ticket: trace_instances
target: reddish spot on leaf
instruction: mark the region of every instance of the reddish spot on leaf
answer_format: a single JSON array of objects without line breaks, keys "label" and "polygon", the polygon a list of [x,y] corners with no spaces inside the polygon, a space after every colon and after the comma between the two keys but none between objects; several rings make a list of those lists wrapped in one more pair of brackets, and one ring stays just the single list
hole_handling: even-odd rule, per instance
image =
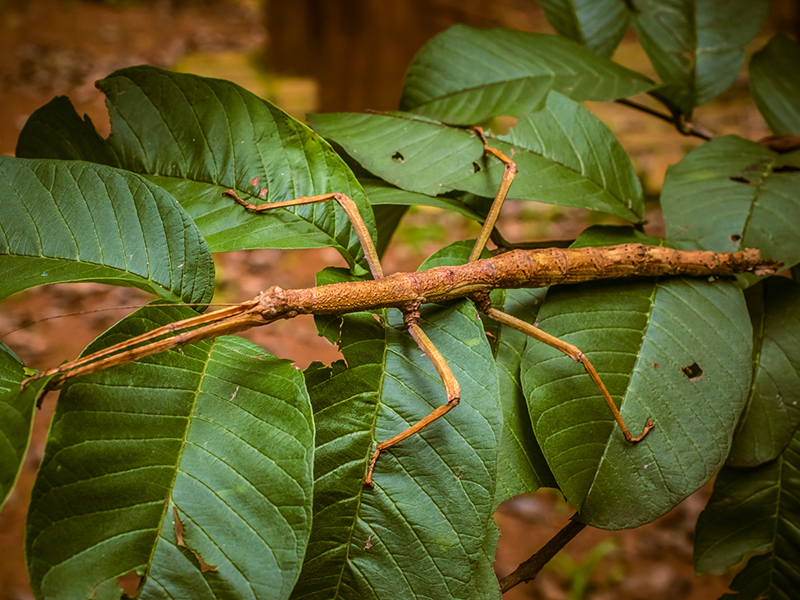
[{"label": "reddish spot on leaf", "polygon": [[259,196],[262,198],[265,198],[267,194],[267,188],[263,189],[259,192]]},{"label": "reddish spot on leaf", "polygon": [[658,368],[659,367],[658,363],[654,363],[653,366],[654,368]]},{"label": "reddish spot on leaf", "polygon": [[254,188],[255,187],[257,186],[259,181],[259,177],[254,177],[256,178],[252,179],[251,184]]}]

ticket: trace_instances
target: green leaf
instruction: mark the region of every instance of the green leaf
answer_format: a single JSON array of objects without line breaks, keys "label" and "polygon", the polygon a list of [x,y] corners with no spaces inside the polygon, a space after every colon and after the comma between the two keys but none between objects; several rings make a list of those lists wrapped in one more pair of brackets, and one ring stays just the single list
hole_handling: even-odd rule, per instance
[{"label": "green leaf", "polygon": [[208,302],[213,294],[214,267],[208,247],[191,219],[170,194],[136,174],[92,163],[21,159],[0,156],[0,269],[4,274],[0,298],[28,288],[51,283],[85,281],[137,287],[167,299],[193,303]]},{"label": "green leaf", "polygon": [[[509,197],[602,211],[634,221],[641,221],[644,209],[641,186],[629,159],[608,128],[578,103],[556,93],[549,95],[545,110],[523,116],[510,134],[489,142],[517,163],[519,171],[509,191]],[[403,113],[375,114],[342,113],[312,116],[311,123],[320,134],[333,140],[366,169],[393,185],[405,190],[435,196],[454,190],[461,190],[487,197],[495,197],[504,171],[503,165],[497,158],[484,156],[481,141],[471,132],[447,126],[432,120]]]},{"label": "green leaf", "polygon": [[624,0],[539,0],[548,21],[559,34],[583,45],[599,56],[609,59],[621,41],[629,25],[630,15]]},{"label": "green leaf", "polygon": [[[132,571],[143,574],[141,598],[287,598],[297,578],[310,529],[314,430],[309,400],[300,371],[244,339],[228,336],[191,345],[74,380],[61,392],[38,477],[33,490],[27,525],[27,565],[37,598],[86,599],[97,589],[113,588],[116,578]],[[87,349],[87,353],[196,313],[188,309],[147,307],[123,320]]]},{"label": "green leaf", "polygon": [[116,167],[121,166],[113,149],[104,138],[98,134],[90,118],[85,114],[82,120],[68,98],[64,96],[57,96],[47,104],[35,111],[28,119],[20,133],[16,149],[16,156],[20,158],[43,158],[84,161]]},{"label": "green leaf", "polygon": [[782,34],[778,34],[761,50],[753,55],[749,67],[749,81],[750,91],[756,105],[774,134],[793,134],[800,135],[800,74],[800,46]]},{"label": "green leaf", "polygon": [[19,389],[21,382],[29,376],[22,362],[7,345],[0,342],[0,511],[4,505],[12,491],[21,471],[30,441],[35,406],[46,380],[40,380],[27,386],[24,390]]},{"label": "green leaf", "polygon": [[[509,192],[510,197],[539,201],[559,205],[597,210],[636,222],[644,219],[644,204],[642,187],[629,158],[608,127],[579,103],[557,93],[550,93],[543,110],[523,115],[507,136],[501,136],[497,146],[517,163],[519,172]],[[484,170],[469,179],[460,187],[479,195],[494,196],[500,184],[503,168],[499,161],[492,160]]]},{"label": "green leaf", "polygon": [[321,135],[337,143],[356,161],[389,184],[408,191],[431,196],[437,196],[457,188],[457,184],[474,173],[483,154],[483,146],[479,138],[472,132],[451,127],[430,119],[403,113],[328,113],[308,116],[311,126]]},{"label": "green leaf", "polygon": [[656,427],[637,445],[626,442],[607,405],[582,367],[548,345],[530,340],[522,364],[522,386],[527,398],[534,432],[562,492],[579,511],[582,521],[597,527],[612,529],[637,527],[666,513],[707,481],[723,465],[728,453],[731,437],[748,392],[752,333],[741,291],[731,284],[668,278],[645,282],[595,282],[551,289],[537,318],[540,329],[578,347],[592,362],[609,391],[633,435],[638,435],[649,417]]},{"label": "green leaf", "polygon": [[598,56],[574,42],[558,36],[501,29],[481,30],[465,25],[456,25],[431,39],[415,56],[406,74],[400,109],[454,124],[476,124],[498,115],[518,116],[541,107],[548,93],[553,90],[563,93],[577,101],[591,100],[608,101],[631,96],[648,90],[654,84],[646,77]]},{"label": "green leaf", "polygon": [[800,519],[800,432],[797,432],[778,459],[752,469],[727,467],[721,471],[716,480],[712,496],[698,520],[695,544],[695,566],[698,573],[720,572],[736,564],[752,553],[767,552],[763,555],[754,557],[732,582],[731,588],[739,594],[723,596],[726,600],[787,599],[793,598],[800,587],[800,542],[797,535],[797,524]]},{"label": "green leaf", "polygon": [[[679,164],[670,166],[666,175],[661,198],[667,237],[679,247],[704,249],[719,252],[735,251],[745,248],[760,248],[765,258],[779,261],[790,267],[800,262],[800,152],[781,155],[759,144],[734,136],[723,136],[690,151]],[[755,276],[742,276],[745,281],[754,282]]]},{"label": "green leaf", "polygon": [[[301,197],[337,192],[351,196],[369,229],[374,232],[374,219],[363,192],[354,175],[331,147],[302,124],[281,110],[231,82],[166,71],[148,66],[125,68],[97,82],[99,88],[105,95],[111,118],[111,134],[107,142],[122,167],[144,175],[173,194],[197,223],[214,253],[255,248],[296,248],[335,247],[351,265],[367,268],[359,239],[345,212],[335,201],[280,209],[257,215],[246,211],[222,193],[231,188],[252,204],[276,202]],[[62,102],[45,106],[31,117],[55,130],[62,119],[77,120],[73,110]],[[22,137],[20,144],[52,156],[62,144],[60,135],[53,135],[49,149],[37,139],[35,143]],[[69,152],[59,158],[74,158]],[[88,161],[94,155],[82,155]]]},{"label": "green leaf", "polygon": [[772,277],[747,291],[746,297],[754,329],[754,375],[747,404],[737,428],[728,462],[732,466],[755,466],[775,459],[789,442],[800,421],[800,284],[786,278]]},{"label": "green leaf", "polygon": [[709,103],[733,83],[746,59],[744,46],[753,39],[766,22],[770,3],[765,0],[730,0],[726,2],[713,2],[706,0],[631,0],[633,15],[633,26],[643,47],[662,81],[673,87],[660,89],[659,94],[665,97],[685,115],[691,115],[694,107]]},{"label": "green leaf", "polygon": [[490,349],[481,325],[470,303],[460,302],[452,306],[423,306],[420,325],[449,363],[462,389],[461,403],[443,417],[380,455],[376,465],[372,490],[362,483],[376,443],[390,438],[427,415],[446,400],[443,385],[431,363],[407,333],[398,310],[344,315],[339,338],[344,360],[327,367],[316,363],[306,371],[317,427],[315,474],[314,525],[303,571],[293,599],[351,597],[364,599],[429,597],[434,598],[467,598],[476,568],[486,562],[484,539],[492,517],[497,445],[501,424],[497,395],[497,381]]}]

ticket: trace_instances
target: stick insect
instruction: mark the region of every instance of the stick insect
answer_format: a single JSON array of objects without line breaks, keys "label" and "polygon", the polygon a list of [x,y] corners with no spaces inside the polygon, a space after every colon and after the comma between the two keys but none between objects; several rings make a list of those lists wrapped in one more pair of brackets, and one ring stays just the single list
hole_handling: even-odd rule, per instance
[{"label": "stick insect", "polygon": [[165,326],[41,373],[24,381],[22,385],[36,378],[51,377],[47,387],[54,387],[68,378],[97,371],[200,340],[236,332],[300,314],[335,314],[389,306],[399,308],[409,333],[434,366],[445,388],[446,401],[421,420],[389,439],[377,443],[366,470],[364,485],[372,487],[374,470],[380,455],[445,415],[460,403],[461,388],[444,358],[420,326],[419,309],[422,303],[467,296],[490,318],[519,331],[558,350],[582,365],[602,395],[627,442],[638,443],[656,426],[647,419],[640,436],[631,434],[605,385],[592,364],[579,348],[491,306],[488,293],[495,287],[522,287],[606,277],[673,274],[704,275],[750,271],[760,274],[774,272],[777,264],[762,260],[757,249],[731,253],[689,252],[631,244],[606,248],[604,256],[616,262],[617,270],[596,265],[591,259],[596,249],[558,251],[577,273],[569,278],[565,268],[554,267],[551,253],[549,276],[539,273],[547,270],[547,255],[537,263],[531,257],[542,251],[513,251],[491,259],[479,259],[490,237],[517,171],[515,162],[490,144],[481,128],[472,128],[483,144],[484,153],[502,162],[504,171],[498,191],[464,268],[436,268],[412,276],[404,273],[384,276],[378,255],[367,228],[353,201],[342,193],[330,193],[278,202],[256,205],[240,198],[233,189],[223,192],[246,210],[261,214],[275,209],[334,200],[345,210],[357,234],[374,280],[330,285],[302,290],[284,290],[275,286],[249,301]]}]

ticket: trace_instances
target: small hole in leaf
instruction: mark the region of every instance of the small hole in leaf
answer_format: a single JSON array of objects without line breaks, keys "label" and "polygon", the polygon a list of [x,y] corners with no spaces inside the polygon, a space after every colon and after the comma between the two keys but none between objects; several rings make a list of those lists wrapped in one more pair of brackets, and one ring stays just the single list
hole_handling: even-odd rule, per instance
[{"label": "small hole in leaf", "polygon": [[401,163],[403,163],[405,159],[404,158],[402,154],[398,151],[393,154],[391,158],[395,161]]},{"label": "small hole in leaf", "polygon": [[184,528],[178,513],[177,508],[173,505],[173,513],[175,520],[175,530],[178,546],[184,547],[192,553],[198,562],[201,572],[216,571],[218,567],[208,564],[199,553],[198,551],[185,544],[183,536]]},{"label": "small hole in leaf", "polygon": [[477,162],[473,162],[473,171],[474,173],[478,173],[481,169],[480,165]]},{"label": "small hole in leaf", "polygon": [[781,173],[800,172],[800,168],[796,166],[792,165],[781,165],[779,166],[773,167],[772,172],[775,173]]},{"label": "small hole in leaf", "polygon": [[732,234],[730,237],[731,240],[735,242],[737,242],[741,240],[742,239],[741,235],[737,234]]},{"label": "small hole in leaf", "polygon": [[740,176],[736,176],[734,177],[730,177],[730,180],[736,182],[740,183],[749,184],[750,182],[745,178]]},{"label": "small hole in leaf", "polygon": [[133,598],[137,596],[142,581],[142,577],[134,571],[128,573],[117,578],[117,584],[120,589],[122,589],[125,595]]},{"label": "small hole in leaf", "polygon": [[701,367],[695,362],[688,366],[682,367],[682,371],[690,381],[696,381],[700,379],[703,375],[703,371]]}]

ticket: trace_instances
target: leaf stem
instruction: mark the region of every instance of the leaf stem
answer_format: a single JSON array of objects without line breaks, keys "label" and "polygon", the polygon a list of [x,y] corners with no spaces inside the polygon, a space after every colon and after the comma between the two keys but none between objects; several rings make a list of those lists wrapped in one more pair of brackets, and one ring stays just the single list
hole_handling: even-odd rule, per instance
[{"label": "leaf stem", "polygon": [[500,580],[500,592],[504,593],[519,584],[533,580],[547,563],[587,526],[583,523],[573,520],[576,515],[574,515],[565,527],[564,527],[540,549],[510,574]]}]

